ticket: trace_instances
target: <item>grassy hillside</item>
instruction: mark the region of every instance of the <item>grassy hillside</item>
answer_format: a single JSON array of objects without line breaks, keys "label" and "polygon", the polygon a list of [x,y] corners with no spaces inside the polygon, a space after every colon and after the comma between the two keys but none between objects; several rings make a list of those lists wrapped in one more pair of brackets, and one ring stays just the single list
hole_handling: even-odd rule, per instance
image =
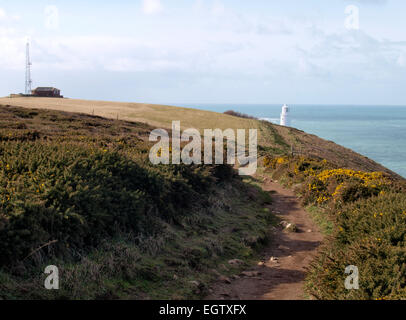
[{"label": "grassy hillside", "polygon": [[291,151],[292,147],[295,152],[301,155],[324,159],[343,167],[347,167],[359,170],[372,171],[381,171],[396,175],[391,171],[368,158],[334,143],[296,129],[278,126],[264,121],[246,119],[219,113],[193,109],[169,106],[138,103],[130,103],[65,99],[25,97],[17,98],[0,98],[0,105],[7,105],[31,108],[48,109],[89,114],[93,114],[112,119],[117,119],[142,122],[154,127],[170,128],[172,120],[180,120],[183,129],[191,127],[199,129],[205,129],[216,128],[225,129],[229,128],[234,129],[258,129],[258,139],[259,149],[262,155],[269,153],[276,154],[285,154]]},{"label": "grassy hillside", "polygon": [[0,98],[0,104],[31,108],[48,109],[81,113],[92,114],[103,117],[113,119],[128,120],[146,123],[155,127],[170,128],[173,120],[180,120],[183,128],[193,127],[198,129],[213,128],[227,129],[228,128],[239,128],[243,129],[254,128],[258,128],[259,124],[256,120],[244,119],[227,115],[219,115],[218,113],[194,109],[151,104],[98,101],[70,99],[41,98],[31,97],[22,97],[20,98]]},{"label": "grassy hillside", "polygon": [[[267,239],[268,225],[276,222],[267,207],[271,200],[252,179],[242,180],[230,166],[150,165],[148,154],[151,144],[148,140],[149,132],[156,127],[168,127],[172,120],[181,120],[184,127],[211,128],[258,128],[260,137],[259,146],[260,153],[274,178],[297,187],[306,204],[313,207],[313,213],[332,235],[309,274],[309,292],[316,298],[391,298],[404,297],[405,244],[404,207],[404,180],[380,165],[352,151],[304,132],[259,121],[215,113],[174,107],[61,99],[13,98],[0,100],[0,137],[0,292],[0,298],[77,299],[151,298],[172,299],[199,298],[207,294],[208,284],[220,275],[232,275],[245,265],[228,265],[228,259],[240,259],[248,263]],[[369,289],[357,291],[351,296],[343,289],[340,274],[345,263],[358,265],[363,271],[382,276],[365,278],[362,285]],[[61,290],[51,291],[43,289],[44,267],[51,264],[60,267]],[[290,156],[292,145],[296,156]],[[106,118],[100,116],[102,109]]]},{"label": "grassy hillside", "polygon": [[[207,293],[207,284],[221,273],[228,274],[243,266],[230,266],[226,261],[237,258],[247,261],[255,255],[255,251],[267,238],[267,227],[273,218],[265,206],[271,199],[255,186],[243,181],[227,165],[209,166],[164,165],[154,166],[147,160],[151,144],[146,140],[152,128],[145,124],[107,119],[88,115],[46,110],[0,107],[0,242],[0,297],[6,299],[32,298],[45,299],[182,298],[197,298]],[[62,289],[51,291],[44,289],[44,267],[51,264],[59,267]],[[213,272],[223,264],[224,268]]]}]

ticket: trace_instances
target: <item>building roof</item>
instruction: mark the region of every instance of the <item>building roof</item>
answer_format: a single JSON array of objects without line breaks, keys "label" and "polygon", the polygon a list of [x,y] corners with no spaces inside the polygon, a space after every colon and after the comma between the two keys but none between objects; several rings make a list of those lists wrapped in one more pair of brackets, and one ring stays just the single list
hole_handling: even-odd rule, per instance
[{"label": "building roof", "polygon": [[50,91],[59,90],[59,89],[52,87],[38,87],[32,91]]}]

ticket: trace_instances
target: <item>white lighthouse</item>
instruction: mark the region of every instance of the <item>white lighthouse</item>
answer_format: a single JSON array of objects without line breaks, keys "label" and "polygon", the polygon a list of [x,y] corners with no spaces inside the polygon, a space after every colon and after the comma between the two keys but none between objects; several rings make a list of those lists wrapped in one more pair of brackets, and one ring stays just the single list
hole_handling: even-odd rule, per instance
[{"label": "white lighthouse", "polygon": [[282,111],[280,117],[280,125],[283,126],[290,126],[289,109],[289,108],[285,103],[282,107]]}]

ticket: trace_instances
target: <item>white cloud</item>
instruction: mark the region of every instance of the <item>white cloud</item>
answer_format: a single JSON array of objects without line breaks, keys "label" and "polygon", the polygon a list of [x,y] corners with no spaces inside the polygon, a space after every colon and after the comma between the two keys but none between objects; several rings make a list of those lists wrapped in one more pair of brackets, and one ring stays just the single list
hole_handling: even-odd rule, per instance
[{"label": "white cloud", "polygon": [[193,7],[193,8],[195,11],[199,11],[203,10],[204,6],[204,4],[203,0],[195,0]]},{"label": "white cloud", "polygon": [[387,4],[388,1],[386,0],[351,0],[357,2],[361,4],[363,4],[370,5],[368,4],[375,5],[380,5]]},{"label": "white cloud", "polygon": [[318,66],[322,73],[332,74],[335,78],[343,77],[371,82],[375,80],[384,81],[389,80],[399,73],[395,64],[402,67],[406,64],[404,52],[406,47],[406,42],[402,41],[395,41],[377,38],[361,30],[342,32],[326,32],[321,29],[315,28],[308,44],[301,44],[297,46],[298,53],[305,58],[307,62]]},{"label": "white cloud", "polygon": [[[56,72],[63,70],[88,71],[103,70],[122,72],[184,73],[199,77],[209,75],[213,77],[249,75],[255,77],[289,77],[294,79],[302,77],[324,79],[330,76],[337,77],[345,77],[355,74],[364,79],[373,78],[375,73],[384,77],[392,71],[389,67],[395,68],[395,64],[402,66],[406,65],[406,54],[401,55],[406,47],[402,42],[394,43],[387,40],[378,40],[361,31],[336,33],[324,31],[320,26],[315,26],[288,18],[272,18],[246,14],[238,14],[228,7],[226,11],[220,1],[205,3],[199,0],[195,3],[202,6],[204,12],[195,12],[196,20],[186,28],[184,23],[175,21],[164,28],[158,24],[147,33],[137,32],[130,36],[99,35],[54,37],[43,33],[33,32],[31,49],[34,71],[52,70]],[[0,47],[8,49],[0,51],[0,69],[24,69],[24,32],[13,34],[0,29]],[[162,11],[161,2],[154,0],[144,1],[144,12],[150,14]],[[222,17],[207,17],[216,12]]]},{"label": "white cloud", "polygon": [[16,21],[20,20],[20,16],[15,14],[14,15],[10,15],[2,8],[0,8],[0,21]]},{"label": "white cloud", "polygon": [[6,69],[17,70],[24,67],[25,41],[25,37],[17,34],[15,30],[11,28],[4,28],[0,27],[0,46],[3,50],[0,50],[0,69],[2,68]]},{"label": "white cloud", "polygon": [[405,54],[401,53],[403,54],[400,54],[397,60],[397,64],[401,67],[406,67],[406,59]]},{"label": "white cloud", "polygon": [[6,13],[4,9],[0,8],[0,20],[7,18],[6,17]]},{"label": "white cloud", "polygon": [[160,1],[161,0],[143,0],[143,12],[146,14],[155,14],[161,12],[163,9],[163,7]]},{"label": "white cloud", "polygon": [[[404,73],[406,66],[406,42],[403,34],[388,25],[384,36],[369,29],[349,31],[342,29],[342,10],[337,21],[328,22],[310,17],[295,17],[265,10],[257,11],[243,9],[223,0],[191,0],[188,7],[171,9],[172,2],[159,0],[139,0],[137,12],[128,11],[128,21],[123,20],[125,28],[120,28],[121,15],[116,17],[111,13],[115,25],[108,29],[103,23],[88,29],[73,28],[62,33],[45,31],[39,24],[44,25],[44,11],[40,9],[39,15],[18,23],[11,23],[14,12],[0,11],[0,74],[10,73],[23,78],[25,61],[25,36],[30,35],[32,40],[31,49],[34,81],[40,82],[41,78],[50,79],[61,77],[66,73],[82,76],[96,74],[100,85],[114,82],[122,84],[122,79],[147,78],[151,81],[144,89],[174,96],[199,98],[203,91],[219,87],[212,97],[242,97],[245,91],[248,97],[256,96],[275,99],[294,90],[307,99],[314,92],[317,100],[319,92],[340,92],[354,88],[351,84],[370,84],[371,88],[377,84],[404,84]],[[149,24],[150,15],[164,11],[172,13]],[[61,21],[67,27],[76,21],[66,13]],[[188,90],[178,91],[172,88],[182,86],[195,88],[196,97]],[[58,14],[57,19],[46,24],[50,27],[60,24]],[[264,83],[267,87],[265,94],[261,89]],[[67,80],[72,82],[72,89],[76,86],[75,81]],[[133,28],[127,27],[132,22]],[[48,17],[53,16],[49,10]]]},{"label": "white cloud", "polygon": [[221,2],[217,1],[213,4],[212,11],[213,15],[218,16],[223,15],[225,11],[225,7]]}]

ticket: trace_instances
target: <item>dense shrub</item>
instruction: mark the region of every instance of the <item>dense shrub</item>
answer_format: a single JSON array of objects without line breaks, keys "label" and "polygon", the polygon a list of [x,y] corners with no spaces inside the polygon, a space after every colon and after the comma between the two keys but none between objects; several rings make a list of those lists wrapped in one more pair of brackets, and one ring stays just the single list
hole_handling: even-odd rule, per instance
[{"label": "dense shrub", "polygon": [[[73,120],[66,114],[40,112],[38,116],[46,117],[38,127],[41,131],[15,128],[0,129],[0,243],[0,265],[5,265],[22,260],[39,247],[51,241],[58,241],[52,245],[52,253],[58,255],[72,254],[95,246],[103,239],[114,236],[118,232],[130,232],[134,234],[151,235],[160,231],[157,221],[170,221],[190,212],[192,207],[209,196],[210,191],[216,182],[229,179],[232,175],[233,169],[226,166],[168,165],[153,166],[147,159],[148,143],[139,139],[139,134],[145,132],[144,128],[130,128],[126,130],[126,135],[114,136],[124,128],[118,127],[112,134],[108,131],[114,124],[104,119],[100,120],[87,117],[75,119],[76,115],[72,116]],[[15,121],[14,117],[30,120],[38,115],[12,109],[9,113],[10,119],[4,126]],[[68,127],[75,125],[78,131],[73,131]],[[44,125],[43,121],[49,121],[49,126]]]},{"label": "dense shrub", "polygon": [[[338,167],[324,160],[312,159],[301,157],[266,157],[263,163],[273,174],[284,178],[289,185],[297,184],[296,190],[301,196],[304,204],[318,206],[324,213],[325,219],[334,222],[334,232],[331,239],[327,241],[312,264],[307,276],[307,290],[313,296],[319,299],[406,299],[406,202],[405,183],[380,172],[364,172]],[[347,290],[344,285],[345,278],[344,269],[350,265],[358,266],[360,290]]]},{"label": "dense shrub", "polygon": [[278,178],[283,177],[288,179],[287,183],[291,185],[296,183],[300,183],[301,187],[298,191],[302,196],[302,200],[305,205],[316,204],[316,205],[331,204],[338,206],[355,201],[359,199],[364,199],[392,190],[400,191],[405,189],[404,185],[400,184],[393,178],[388,175],[381,172],[365,172],[344,168],[338,168],[333,164],[325,160],[311,159],[303,157],[286,157],[266,157],[264,160],[264,166],[272,170],[272,174]]},{"label": "dense shrub", "polygon": [[225,114],[238,117],[242,118],[251,119],[256,119],[258,118],[242,113],[231,110],[228,110],[223,113]]},{"label": "dense shrub", "polygon": [[[406,297],[406,195],[389,193],[363,200],[359,200],[342,208],[336,215],[336,228],[335,241],[323,248],[319,256],[313,263],[308,279],[308,288],[310,293],[321,299],[397,299]],[[347,290],[344,286],[345,276],[343,272],[348,265],[354,265],[358,267],[359,273],[359,290]]]}]

